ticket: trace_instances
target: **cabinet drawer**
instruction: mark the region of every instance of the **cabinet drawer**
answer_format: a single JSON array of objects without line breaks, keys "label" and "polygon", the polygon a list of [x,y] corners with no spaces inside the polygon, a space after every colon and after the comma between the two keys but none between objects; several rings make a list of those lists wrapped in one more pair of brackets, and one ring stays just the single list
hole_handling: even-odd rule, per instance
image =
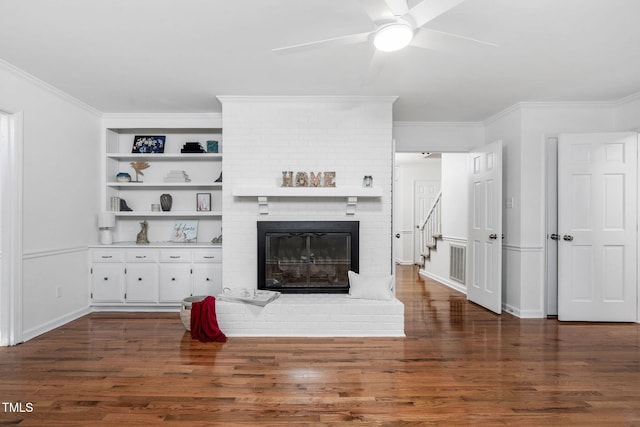
[{"label": "cabinet drawer", "polygon": [[191,263],[191,251],[160,251],[160,262],[178,262]]},{"label": "cabinet drawer", "polygon": [[92,262],[105,262],[118,263],[124,261],[124,255],[122,252],[114,251],[91,251],[91,258]]},{"label": "cabinet drawer", "polygon": [[212,263],[210,262],[218,263],[222,263],[222,249],[212,249],[208,250],[198,250],[193,252],[193,262],[201,262]]},{"label": "cabinet drawer", "polygon": [[158,253],[155,251],[128,251],[126,254],[126,262],[158,262]]}]

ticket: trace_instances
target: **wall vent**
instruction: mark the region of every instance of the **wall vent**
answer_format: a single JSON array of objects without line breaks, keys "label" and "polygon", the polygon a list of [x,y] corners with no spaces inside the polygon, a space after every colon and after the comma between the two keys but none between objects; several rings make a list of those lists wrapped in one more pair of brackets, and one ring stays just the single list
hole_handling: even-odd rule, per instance
[{"label": "wall vent", "polygon": [[466,247],[454,245],[450,245],[450,278],[454,280],[463,284],[465,283],[466,259]]}]

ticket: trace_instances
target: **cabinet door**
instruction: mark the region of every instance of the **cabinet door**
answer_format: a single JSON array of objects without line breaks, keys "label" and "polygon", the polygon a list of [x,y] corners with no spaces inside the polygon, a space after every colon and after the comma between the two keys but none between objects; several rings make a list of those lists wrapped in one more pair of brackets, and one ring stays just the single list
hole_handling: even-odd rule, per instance
[{"label": "cabinet door", "polygon": [[156,264],[146,263],[138,264],[127,264],[126,271],[126,302],[157,302],[158,298],[158,268]]},{"label": "cabinet door", "polygon": [[190,264],[170,264],[168,265],[161,265],[160,268],[159,294],[160,302],[180,302],[185,298],[190,296],[191,282],[191,268]]},{"label": "cabinet door", "polygon": [[218,296],[222,291],[222,264],[195,264],[193,268],[193,295],[207,295]]},{"label": "cabinet door", "polygon": [[123,302],[124,265],[120,264],[93,264],[91,270],[91,287],[92,302]]}]

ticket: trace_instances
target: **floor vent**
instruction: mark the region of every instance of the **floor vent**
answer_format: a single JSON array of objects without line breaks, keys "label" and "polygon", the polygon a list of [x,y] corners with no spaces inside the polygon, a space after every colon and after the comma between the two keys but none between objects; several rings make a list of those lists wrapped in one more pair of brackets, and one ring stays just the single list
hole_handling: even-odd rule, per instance
[{"label": "floor vent", "polygon": [[454,280],[463,284],[465,283],[466,257],[466,249],[464,246],[450,245],[450,278]]}]

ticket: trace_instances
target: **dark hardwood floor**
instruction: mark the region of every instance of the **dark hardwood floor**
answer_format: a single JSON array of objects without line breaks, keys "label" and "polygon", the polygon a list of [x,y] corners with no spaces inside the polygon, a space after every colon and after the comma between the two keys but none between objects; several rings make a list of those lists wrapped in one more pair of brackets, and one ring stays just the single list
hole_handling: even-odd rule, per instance
[{"label": "dark hardwood floor", "polygon": [[640,426],[640,325],[561,323],[554,320],[522,320],[506,314],[497,316],[467,302],[464,297],[436,283],[419,278],[414,267],[398,267],[398,296],[406,305],[406,338],[230,338],[227,343],[200,343],[185,332],[178,314],[146,314],[96,313],[80,319],[16,347],[0,348],[0,424],[28,426],[163,425],[353,425],[534,426]]}]

